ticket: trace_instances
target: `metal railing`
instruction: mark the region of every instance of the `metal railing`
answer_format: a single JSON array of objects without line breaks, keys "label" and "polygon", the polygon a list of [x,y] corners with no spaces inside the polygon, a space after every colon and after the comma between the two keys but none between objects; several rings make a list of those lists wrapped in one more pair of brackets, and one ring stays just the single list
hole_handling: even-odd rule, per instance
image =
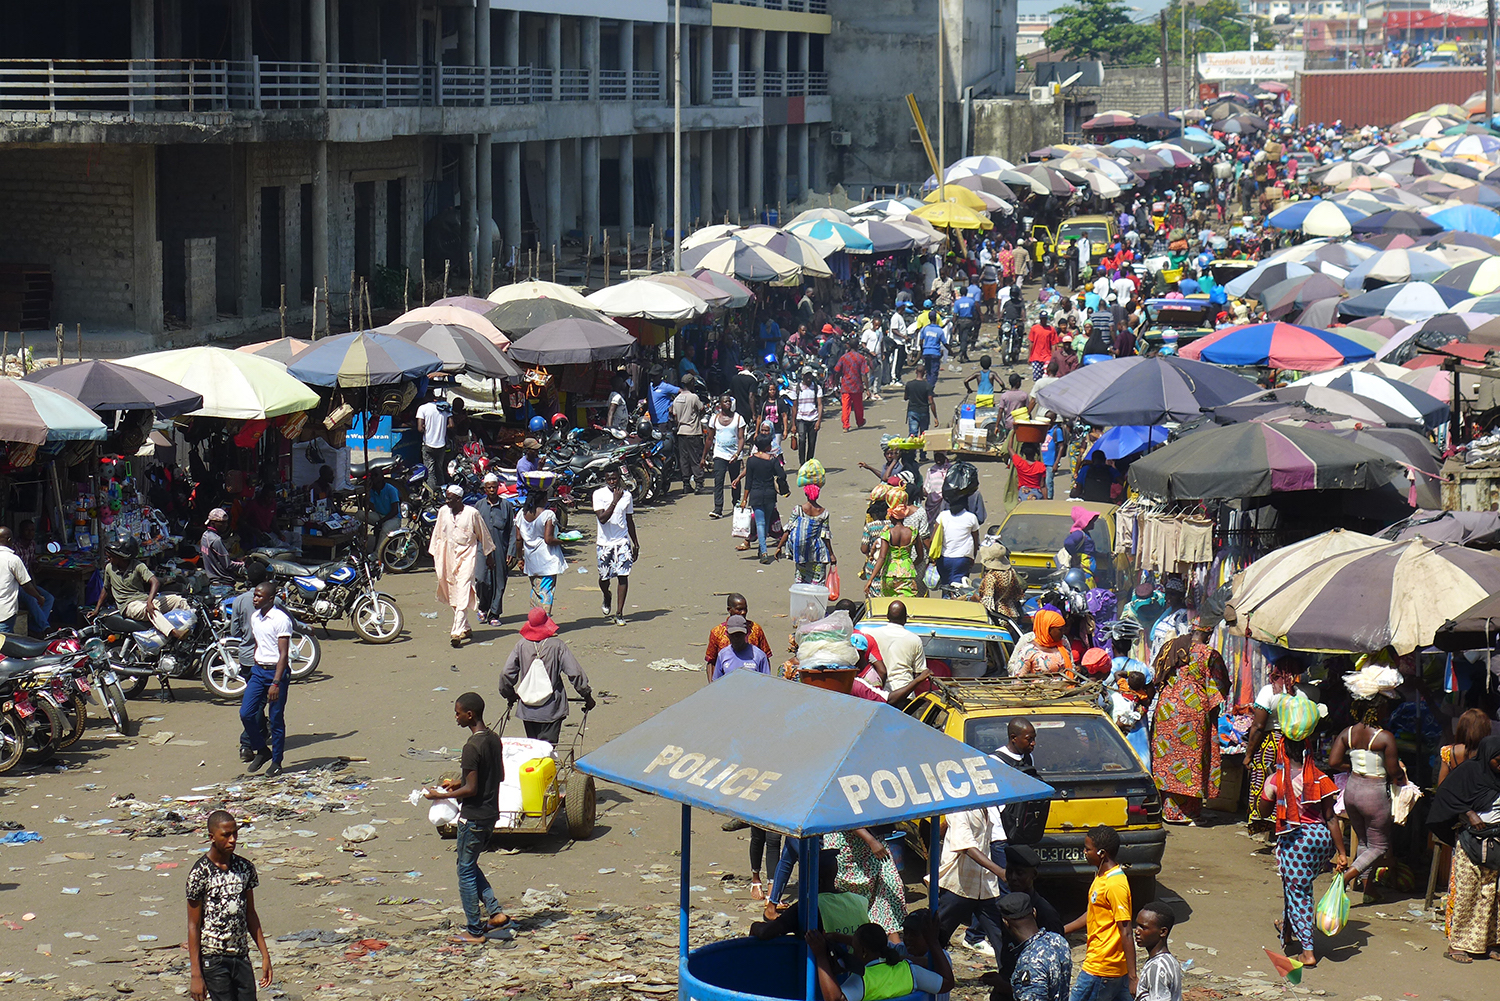
[{"label": "metal railing", "polygon": [[783,96],[785,92],[785,71],[765,70],[762,74],[762,96],[773,97]]},{"label": "metal railing", "polygon": [[0,60],[0,109],[32,112],[107,111],[125,112],[162,110],[221,111],[231,107],[230,64],[222,61],[168,60]]},{"label": "metal railing", "polygon": [[712,75],[712,100],[731,100],[736,97],[735,78],[735,71],[721,71],[715,70]]},{"label": "metal railing", "polygon": [[590,99],[591,81],[592,74],[590,70],[585,68],[562,68],[557,70],[559,78],[559,96],[562,101],[586,101]]},{"label": "metal railing", "polygon": [[[346,64],[330,67],[329,80],[329,102],[347,108],[371,108],[421,105],[425,98],[421,67],[409,66],[390,66],[386,64]],[[307,105],[317,105],[317,90],[315,82]],[[433,67],[439,70],[453,70],[453,67]]]},{"label": "metal railing", "polygon": [[828,73],[824,71],[808,71],[806,75],[807,79],[807,88],[806,93],[810,96],[829,96],[829,86]]},{"label": "metal railing", "polygon": [[598,96],[600,100],[613,101],[629,100],[629,83],[627,77],[627,71],[616,69],[599,69],[598,74]]},{"label": "metal railing", "polygon": [[534,102],[547,102],[553,100],[553,82],[554,70],[549,67],[535,67],[531,67],[531,78],[530,99]]},{"label": "metal railing", "polygon": [[794,71],[788,70],[784,75],[785,96],[805,96],[807,84],[807,73],[803,71]]},{"label": "metal railing", "polygon": [[662,87],[662,74],[658,71],[634,70],[633,91],[632,95],[634,100],[659,102],[665,99]]}]

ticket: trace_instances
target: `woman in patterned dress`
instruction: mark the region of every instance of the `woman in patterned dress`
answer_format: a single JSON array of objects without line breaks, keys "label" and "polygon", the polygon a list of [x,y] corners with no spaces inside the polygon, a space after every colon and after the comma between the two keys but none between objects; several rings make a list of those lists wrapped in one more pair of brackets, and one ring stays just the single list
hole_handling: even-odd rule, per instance
[{"label": "woman in patterned dress", "polygon": [[865,828],[824,835],[823,846],[825,850],[838,849],[835,886],[838,891],[858,894],[870,900],[870,921],[881,926],[889,934],[900,934],[907,915],[903,884],[889,848]]},{"label": "woman in patterned dress", "polygon": [[1217,796],[1220,784],[1221,762],[1216,725],[1230,685],[1222,656],[1205,643],[1206,631],[1199,622],[1190,633],[1163,644],[1152,665],[1158,691],[1152,710],[1152,772],[1163,795],[1163,821],[1178,824],[1192,824],[1201,812],[1203,800]]}]

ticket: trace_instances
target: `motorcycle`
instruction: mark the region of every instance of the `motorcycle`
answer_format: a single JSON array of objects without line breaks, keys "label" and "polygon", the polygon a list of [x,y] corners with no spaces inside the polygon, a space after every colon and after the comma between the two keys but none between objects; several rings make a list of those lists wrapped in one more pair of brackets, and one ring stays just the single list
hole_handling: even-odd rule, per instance
[{"label": "motorcycle", "polygon": [[1006,318],[1001,320],[999,341],[1002,348],[1003,364],[1010,366],[1016,365],[1022,360],[1023,350],[1023,339],[1022,322],[1016,319]]},{"label": "motorcycle", "polygon": [[102,689],[121,733],[129,718],[124,713],[124,698],[109,671],[99,647],[82,652],[75,641],[61,646],[51,641],[6,636],[0,639],[0,742],[0,774],[11,769],[23,760],[43,761],[80,740],[87,725],[87,701],[99,701],[95,692]]},{"label": "motorcycle", "polygon": [[400,635],[404,622],[402,612],[393,597],[377,589],[375,583],[380,574],[380,563],[370,562],[356,547],[343,559],[312,568],[278,558],[257,555],[249,558],[264,560],[269,578],[278,588],[280,600],[285,610],[300,622],[323,625],[334,619],[347,617],[356,634],[367,642],[381,644],[392,642]]},{"label": "motorcycle", "polygon": [[93,704],[103,706],[114,723],[116,732],[122,736],[129,736],[129,716],[125,696],[120,686],[118,677],[110,666],[107,657],[107,646],[103,640],[96,637],[85,638],[79,632],[65,631],[56,634],[45,643],[47,652],[54,655],[82,655],[85,659],[75,662],[75,686]]},{"label": "motorcycle", "polygon": [[414,502],[402,501],[400,508],[402,526],[391,533],[381,541],[377,550],[377,560],[388,572],[405,573],[413,569],[428,550],[438,513],[438,505],[431,504],[419,505]]}]

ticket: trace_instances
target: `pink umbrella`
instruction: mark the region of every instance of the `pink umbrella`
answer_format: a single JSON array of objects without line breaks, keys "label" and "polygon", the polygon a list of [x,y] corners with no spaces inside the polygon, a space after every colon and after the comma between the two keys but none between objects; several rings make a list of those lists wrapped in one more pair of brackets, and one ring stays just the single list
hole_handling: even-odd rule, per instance
[{"label": "pink umbrella", "polygon": [[1322,330],[1278,322],[1242,325],[1218,330],[1180,349],[1179,353],[1182,357],[1225,365],[1261,365],[1281,369],[1317,372],[1373,357],[1373,350],[1342,336]]}]

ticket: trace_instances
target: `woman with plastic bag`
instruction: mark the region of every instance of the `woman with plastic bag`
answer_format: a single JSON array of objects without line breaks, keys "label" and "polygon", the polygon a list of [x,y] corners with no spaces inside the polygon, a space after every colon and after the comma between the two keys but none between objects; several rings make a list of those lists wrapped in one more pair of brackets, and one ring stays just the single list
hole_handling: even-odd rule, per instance
[{"label": "woman with plastic bag", "polygon": [[1500,736],[1489,736],[1480,740],[1477,753],[1454,768],[1436,791],[1428,817],[1428,829],[1443,843],[1455,846],[1452,857],[1451,915],[1447,958],[1465,965],[1478,955],[1500,960],[1500,894],[1497,890],[1495,860],[1500,853],[1500,791]]},{"label": "woman with plastic bag", "polygon": [[[1343,836],[1332,809],[1339,789],[1314,763],[1305,743],[1314,731],[1326,709],[1299,694],[1280,700],[1276,711],[1283,738],[1276,770],[1266,781],[1260,795],[1274,810],[1277,838],[1274,850],[1284,894],[1284,916],[1273,923],[1287,955],[1292,957],[1294,943],[1301,953],[1295,957],[1307,968],[1318,962],[1313,948],[1314,918],[1313,882],[1331,863],[1341,871],[1348,863]],[[1342,892],[1342,881],[1336,881],[1338,891]]]},{"label": "woman with plastic bag", "polygon": [[1354,699],[1349,712],[1357,722],[1338,734],[1329,753],[1329,771],[1338,771],[1347,765],[1351,771],[1344,790],[1344,807],[1360,844],[1360,851],[1344,874],[1346,888],[1364,875],[1364,893],[1367,899],[1374,899],[1374,866],[1387,852],[1394,826],[1393,808],[1390,787],[1406,785],[1406,777],[1400,762],[1395,734],[1385,728],[1393,701],[1403,678],[1394,666],[1394,651],[1381,655],[1361,657],[1357,669],[1343,679]]},{"label": "woman with plastic bag", "polygon": [[828,584],[833,592],[830,570],[838,564],[833,552],[828,511],[817,503],[826,475],[823,465],[815,459],[810,459],[799,470],[797,480],[807,499],[795,507],[777,548],[778,557],[789,541],[795,570],[795,582],[806,584]]}]

